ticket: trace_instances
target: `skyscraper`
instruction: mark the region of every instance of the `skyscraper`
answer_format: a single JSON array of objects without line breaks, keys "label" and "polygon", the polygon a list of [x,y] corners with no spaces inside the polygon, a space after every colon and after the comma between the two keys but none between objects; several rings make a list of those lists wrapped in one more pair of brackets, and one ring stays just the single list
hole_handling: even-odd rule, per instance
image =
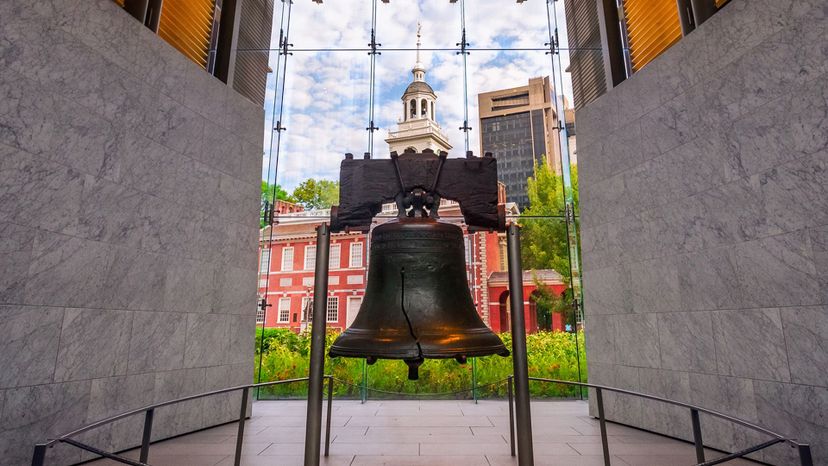
[{"label": "skyscraper", "polygon": [[480,124],[480,142],[481,152],[491,152],[498,161],[498,179],[505,185],[507,200],[518,204],[521,210],[529,205],[527,189],[527,178],[533,176],[534,163],[546,163],[554,169],[556,173],[560,173],[560,146],[558,134],[558,117],[553,106],[551,85],[548,77],[531,78],[526,86],[511,88],[478,94],[478,101]]}]

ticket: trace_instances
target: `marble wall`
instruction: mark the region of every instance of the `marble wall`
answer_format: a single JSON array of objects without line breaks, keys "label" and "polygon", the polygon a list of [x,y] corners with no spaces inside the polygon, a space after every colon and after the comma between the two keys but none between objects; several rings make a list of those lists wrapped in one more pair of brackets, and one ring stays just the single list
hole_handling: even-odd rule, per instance
[{"label": "marble wall", "polygon": [[[828,464],[828,139],[828,4],[823,0],[733,0],[717,14],[638,73],[577,113],[586,327],[590,381],[649,393],[716,409],[811,443],[817,464]],[[655,403],[607,394],[606,398],[609,419],[690,439],[690,413]],[[733,425],[702,416],[703,431],[707,444],[728,450],[740,449],[765,438]],[[790,447],[778,446],[756,457],[774,463],[791,465],[796,460]]]},{"label": "marble wall", "polygon": [[[252,381],[255,309],[258,199],[262,148],[263,110],[194,65],[109,0],[0,1],[0,463],[7,465],[30,463],[33,443],[98,419],[150,403]],[[156,414],[154,437],[160,438],[228,421],[237,415],[240,395],[160,409]],[[120,449],[140,442],[141,419],[130,419],[97,430],[83,439],[104,449]],[[84,458],[76,448],[59,447],[48,452],[53,464],[76,462]]]}]

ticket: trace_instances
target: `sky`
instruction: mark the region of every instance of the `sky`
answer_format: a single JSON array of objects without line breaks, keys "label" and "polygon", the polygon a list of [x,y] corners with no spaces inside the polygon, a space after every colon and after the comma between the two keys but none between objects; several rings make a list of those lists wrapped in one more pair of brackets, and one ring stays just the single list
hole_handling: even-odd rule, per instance
[{"label": "sky", "polygon": [[[346,151],[359,155],[368,150],[370,56],[366,50],[346,51],[332,49],[367,48],[370,41],[371,0],[327,0],[321,5],[309,0],[294,0],[290,18],[289,43],[293,44],[293,55],[288,56],[286,74],[277,51],[270,52],[270,65],[284,81],[284,94],[273,73],[269,73],[265,101],[264,156],[263,179],[277,182],[290,191],[306,178],[338,179],[339,165]],[[376,56],[374,122],[380,129],[374,132],[374,158],[388,157],[388,147],[384,140],[402,116],[401,94],[412,79],[411,69],[416,61],[416,24],[421,23],[423,49],[455,48],[461,36],[461,5],[447,0],[391,0],[388,4],[377,2],[377,40],[381,54]],[[542,48],[548,40],[546,0],[528,0],[520,4],[510,0],[465,0],[466,40],[471,48]],[[552,76],[552,59],[543,51],[473,51],[467,56],[469,149],[479,156],[477,93],[526,85],[530,77]],[[464,156],[465,142],[462,129],[464,116],[463,60],[455,51],[422,50],[421,59],[427,70],[426,79],[437,95],[436,110],[437,119],[453,146],[449,157]],[[554,1],[561,47],[567,44],[563,0]],[[278,48],[283,2],[275,2],[272,49]],[[561,71],[569,65],[568,51],[556,55],[554,68],[559,83],[558,58]],[[570,75],[564,72],[562,89],[567,99],[572,102]],[[281,110],[283,131],[279,145],[273,128]]]}]

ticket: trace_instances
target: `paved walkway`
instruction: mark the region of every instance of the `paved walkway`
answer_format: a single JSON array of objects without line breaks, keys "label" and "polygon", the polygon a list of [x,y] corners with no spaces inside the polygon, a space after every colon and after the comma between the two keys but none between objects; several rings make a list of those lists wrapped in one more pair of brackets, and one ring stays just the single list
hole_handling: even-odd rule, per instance
[{"label": "paved walkway", "polygon": [[[331,457],[323,459],[322,464],[350,466],[363,465],[421,465],[436,466],[517,465],[516,460],[510,456],[508,422],[508,404],[504,401],[420,401],[369,401],[365,404],[346,400],[333,402]],[[598,421],[589,417],[587,403],[580,401],[532,401],[535,465],[556,465],[579,466],[603,464]],[[242,464],[250,466],[302,465],[305,412],[305,401],[260,401],[253,404],[253,415],[246,425]],[[155,466],[232,466],[237,424],[229,424],[152,445],[149,462]],[[609,442],[613,465],[687,465],[695,463],[694,448],[690,444],[623,426],[608,423]],[[108,461],[90,463],[97,466],[116,464]],[[126,456],[137,458],[137,451],[131,451]],[[707,457],[714,458],[721,454],[710,452]],[[727,464],[756,464],[740,461]]]}]

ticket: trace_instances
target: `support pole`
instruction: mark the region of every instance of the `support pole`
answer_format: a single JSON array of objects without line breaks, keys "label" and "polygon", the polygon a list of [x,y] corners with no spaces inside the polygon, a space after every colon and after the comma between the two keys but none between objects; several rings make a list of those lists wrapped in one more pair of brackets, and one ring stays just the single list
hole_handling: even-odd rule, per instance
[{"label": "support pole", "polygon": [[324,223],[317,227],[316,256],[314,287],[313,318],[311,337],[310,365],[304,458],[304,465],[309,466],[318,466],[320,462],[321,422],[322,415],[325,348],[326,320],[326,310],[328,286],[330,230],[328,224]]},{"label": "support pole", "polygon": [[242,392],[241,405],[240,404],[239,422],[235,447],[234,466],[240,466],[244,438],[245,420],[247,416],[247,408],[249,396],[249,387],[245,387]]},{"label": "support pole", "polygon": [[476,367],[476,358],[471,358],[472,368],[472,391],[474,403],[477,404],[478,402],[477,386]]},{"label": "support pole", "polygon": [[705,463],[705,457],[699,413],[697,409],[691,409],[691,419],[697,463]]},{"label": "support pole", "polygon": [[46,452],[47,446],[44,444],[37,444],[34,449],[33,457],[32,462],[32,466],[43,466],[45,462]]},{"label": "support pole", "polygon": [[595,390],[599,419],[600,432],[601,436],[603,457],[605,466],[611,466],[611,462],[609,453],[608,442],[604,409],[602,390],[601,388],[596,388]]},{"label": "support pole", "polygon": [[331,425],[332,409],[333,385],[333,376],[329,375],[327,378],[327,404],[325,442],[324,456],[327,457],[329,456],[330,441]]},{"label": "support pole", "polygon": [[367,400],[367,363],[366,359],[362,359],[362,371],[361,394],[361,404],[364,404]]},{"label": "support pole", "polygon": [[142,441],[139,457],[139,462],[143,463],[147,463],[148,461],[154,415],[154,409],[148,409],[145,414],[145,419],[143,428]]},{"label": "support pole", "polygon": [[512,352],[515,388],[518,458],[518,465],[523,466],[529,466],[534,464],[532,439],[532,431],[528,379],[528,364],[526,350],[526,338],[524,316],[522,268],[520,252],[520,230],[517,224],[511,222],[507,231],[508,264],[510,299],[511,307]]},{"label": "support pole", "polygon": [[509,407],[510,439],[510,451],[512,457],[516,456],[515,449],[515,432],[514,409],[513,386],[513,376],[509,375],[507,382],[507,390]]}]

